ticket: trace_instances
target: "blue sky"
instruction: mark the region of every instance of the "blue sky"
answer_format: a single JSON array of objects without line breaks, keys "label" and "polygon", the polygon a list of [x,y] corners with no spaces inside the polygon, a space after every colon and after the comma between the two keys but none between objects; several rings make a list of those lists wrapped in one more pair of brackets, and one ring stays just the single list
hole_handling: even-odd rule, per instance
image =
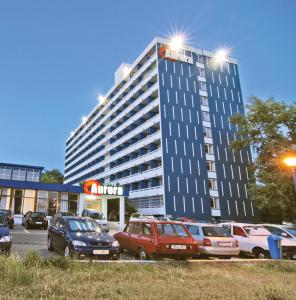
[{"label": "blue sky", "polygon": [[97,94],[108,92],[114,81],[114,72],[122,62],[132,62],[155,36],[168,36],[173,32],[183,31],[189,35],[189,43],[197,47],[214,50],[222,46],[233,47],[232,56],[238,60],[244,99],[251,95],[265,98],[271,96],[287,102],[295,101],[296,37],[295,33],[296,23],[295,14],[296,4],[294,0],[279,1],[269,0],[223,0],[181,0],[152,0],[148,1],[130,0],[121,1],[77,0],[53,0],[49,1],[35,0],[0,1],[0,101],[1,123],[0,161],[5,162],[41,165],[47,168],[59,168],[63,171],[65,141],[69,134],[81,121],[82,116],[88,114],[97,102]]}]

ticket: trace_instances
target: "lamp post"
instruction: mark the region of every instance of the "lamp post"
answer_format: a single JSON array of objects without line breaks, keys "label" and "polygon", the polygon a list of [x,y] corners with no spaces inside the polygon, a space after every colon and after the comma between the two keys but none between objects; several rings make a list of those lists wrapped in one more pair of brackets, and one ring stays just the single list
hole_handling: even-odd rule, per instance
[{"label": "lamp post", "polygon": [[283,158],[283,163],[292,170],[293,180],[295,191],[296,189],[296,152],[294,152],[287,155]]}]

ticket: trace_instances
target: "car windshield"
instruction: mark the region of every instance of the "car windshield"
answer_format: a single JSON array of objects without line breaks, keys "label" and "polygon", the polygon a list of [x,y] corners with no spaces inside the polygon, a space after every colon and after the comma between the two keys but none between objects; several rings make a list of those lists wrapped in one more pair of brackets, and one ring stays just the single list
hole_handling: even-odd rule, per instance
[{"label": "car windshield", "polygon": [[263,227],[255,226],[247,226],[243,227],[245,231],[246,231],[248,235],[253,236],[269,236],[271,234],[268,230]]},{"label": "car windshield", "polygon": [[91,212],[90,215],[91,218],[94,219],[99,220],[103,220],[105,219],[103,213],[97,212]]},{"label": "car windshield", "polygon": [[4,214],[0,214],[0,227],[6,227],[7,226],[6,221],[5,215]]},{"label": "car windshield", "polygon": [[284,231],[285,230],[289,233],[295,237],[296,237],[296,227],[283,227]]},{"label": "car windshield", "polygon": [[31,214],[31,217],[45,217],[45,213],[39,212],[35,212]]},{"label": "car windshield", "polygon": [[157,228],[158,232],[161,236],[175,236],[184,237],[188,237],[188,234],[182,225],[175,224],[171,224],[167,223],[169,224],[157,224]]},{"label": "car windshield", "polygon": [[142,215],[142,217],[140,218],[145,219],[154,219],[156,218],[152,215]]},{"label": "car windshield", "polygon": [[102,232],[101,228],[95,221],[89,220],[79,220],[71,219],[73,220],[68,220],[68,223],[70,231],[79,232],[93,232],[100,233]]},{"label": "car windshield", "polygon": [[203,226],[202,228],[204,235],[204,236],[211,237],[231,237],[231,235],[227,230],[222,227],[214,226]]},{"label": "car windshield", "polygon": [[7,216],[10,216],[11,215],[11,211],[9,210],[0,210],[0,212]]}]

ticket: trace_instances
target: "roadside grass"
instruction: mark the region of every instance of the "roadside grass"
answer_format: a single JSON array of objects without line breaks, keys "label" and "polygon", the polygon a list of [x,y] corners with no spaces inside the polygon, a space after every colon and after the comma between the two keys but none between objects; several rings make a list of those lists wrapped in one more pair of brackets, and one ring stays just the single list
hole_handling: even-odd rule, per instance
[{"label": "roadside grass", "polygon": [[241,299],[284,300],[296,299],[296,264],[288,262],[271,262],[243,264],[214,263],[180,264],[169,265],[165,264],[149,264],[145,265],[133,264],[108,264],[72,262],[61,257],[44,258],[34,251],[30,251],[23,260],[14,256],[8,257],[0,257],[0,299],[125,299]]}]

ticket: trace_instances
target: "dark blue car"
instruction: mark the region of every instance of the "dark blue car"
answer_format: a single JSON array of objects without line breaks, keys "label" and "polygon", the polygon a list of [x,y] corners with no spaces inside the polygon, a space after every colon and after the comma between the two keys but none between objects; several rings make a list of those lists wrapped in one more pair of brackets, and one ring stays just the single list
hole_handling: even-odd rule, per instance
[{"label": "dark blue car", "polygon": [[0,214],[0,254],[2,254],[9,255],[10,253],[12,243],[12,239],[10,235],[9,228],[5,214],[1,213]]},{"label": "dark blue car", "polygon": [[58,217],[48,229],[48,251],[56,250],[66,257],[100,259],[108,259],[117,260],[119,257],[119,243],[111,236],[104,232],[100,226],[93,220],[89,218],[64,216],[62,217]]}]

